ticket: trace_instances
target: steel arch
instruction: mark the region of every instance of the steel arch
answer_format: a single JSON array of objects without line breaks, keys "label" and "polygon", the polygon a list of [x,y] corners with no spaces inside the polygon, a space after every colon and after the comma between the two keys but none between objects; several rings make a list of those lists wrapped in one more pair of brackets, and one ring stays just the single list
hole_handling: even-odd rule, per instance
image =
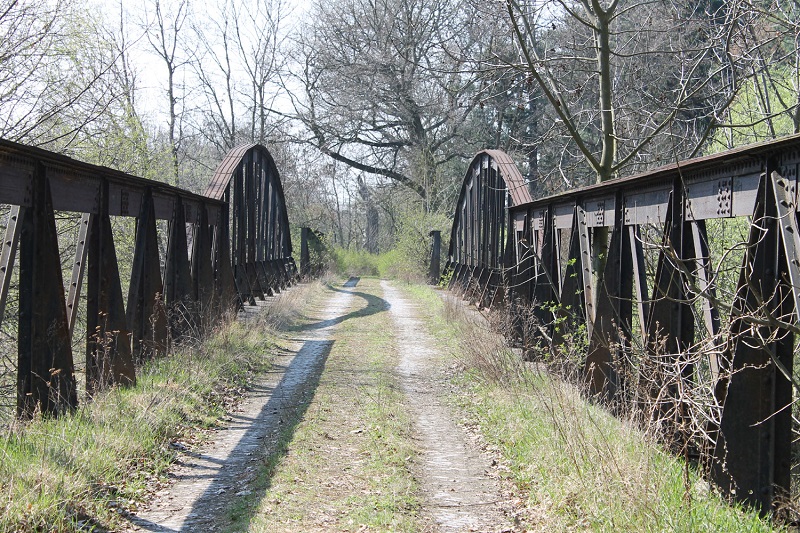
[{"label": "steel arch", "polygon": [[483,303],[490,304],[498,293],[503,267],[509,266],[514,243],[507,208],[532,201],[525,180],[509,155],[499,150],[485,150],[478,153],[470,164],[465,176],[457,203],[450,239],[446,270],[452,272],[450,285],[473,290],[473,294]]},{"label": "steel arch", "polygon": [[230,255],[234,271],[237,291],[242,302],[254,303],[255,297],[263,298],[285,287],[297,278],[297,270],[292,254],[292,248],[288,217],[282,184],[273,158],[265,146],[254,144],[247,144],[232,149],[219,165],[205,192],[205,196],[226,201],[229,207],[227,215],[231,246]]}]

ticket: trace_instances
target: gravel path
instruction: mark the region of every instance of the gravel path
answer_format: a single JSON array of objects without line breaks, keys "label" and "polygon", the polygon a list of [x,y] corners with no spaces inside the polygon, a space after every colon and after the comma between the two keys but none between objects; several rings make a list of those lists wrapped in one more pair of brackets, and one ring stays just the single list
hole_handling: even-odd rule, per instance
[{"label": "gravel path", "polygon": [[396,326],[397,341],[401,359],[398,370],[402,378],[401,382],[408,399],[408,405],[413,409],[422,451],[421,483],[424,496],[424,510],[436,523],[438,530],[445,532],[484,531],[503,531],[511,529],[501,508],[504,501],[496,479],[488,475],[492,468],[492,458],[484,453],[462,426],[455,423],[452,411],[441,400],[442,390],[446,385],[438,375],[442,356],[434,347],[434,342],[417,316],[414,303],[405,298],[389,282],[381,281],[384,297],[391,305],[390,312]]},{"label": "gravel path", "polygon": [[349,307],[352,296],[348,291],[334,293],[325,307],[322,320],[312,325],[301,334],[295,336],[294,345],[289,351],[277,354],[271,371],[248,393],[246,398],[230,416],[232,422],[197,452],[183,451],[170,475],[175,481],[157,493],[147,509],[129,517],[135,531],[173,532],[184,531],[215,531],[219,529],[219,517],[232,506],[235,498],[249,494],[248,484],[258,472],[253,464],[273,449],[284,420],[293,415],[291,411],[306,403],[306,394],[313,394],[304,385],[317,377],[321,371],[330,348],[330,334]]},{"label": "gravel path", "polygon": [[[239,498],[253,494],[249,487],[257,475],[259,460],[274,451],[282,426],[301,414],[313,394],[330,352],[336,326],[353,315],[355,279],[329,298],[322,309],[311,313],[318,320],[292,336],[294,345],[284,353],[277,354],[272,371],[249,392],[236,411],[230,414],[230,423],[198,451],[182,450],[179,460],[170,474],[174,481],[155,495],[148,508],[130,517],[131,530],[163,532],[194,531],[220,531],[227,522],[226,515]],[[422,514],[425,531],[460,532],[471,531],[492,532],[513,530],[504,512],[504,503],[496,476],[492,475],[492,457],[482,452],[475,438],[454,420],[453,412],[441,401],[448,384],[442,373],[442,357],[415,309],[415,304],[385,280],[379,287],[394,326],[385,334],[392,338],[400,357],[398,367],[385,370],[395,376],[406,398],[405,404],[411,412],[420,457],[414,462],[421,489]],[[350,332],[338,331],[335,335],[344,335]]]}]

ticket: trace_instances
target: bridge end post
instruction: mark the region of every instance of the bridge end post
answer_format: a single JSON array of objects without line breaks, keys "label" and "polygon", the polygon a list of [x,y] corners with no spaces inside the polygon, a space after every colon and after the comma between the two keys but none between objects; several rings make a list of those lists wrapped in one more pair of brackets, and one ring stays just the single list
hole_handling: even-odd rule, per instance
[{"label": "bridge end post", "polygon": [[301,243],[300,266],[300,275],[304,278],[310,275],[310,262],[309,239],[310,228],[306,227],[301,227]]},{"label": "bridge end post", "polygon": [[438,284],[441,276],[440,264],[441,258],[441,231],[437,230],[433,230],[428,234],[432,237],[431,250],[431,258],[428,275],[429,283],[433,285]]}]

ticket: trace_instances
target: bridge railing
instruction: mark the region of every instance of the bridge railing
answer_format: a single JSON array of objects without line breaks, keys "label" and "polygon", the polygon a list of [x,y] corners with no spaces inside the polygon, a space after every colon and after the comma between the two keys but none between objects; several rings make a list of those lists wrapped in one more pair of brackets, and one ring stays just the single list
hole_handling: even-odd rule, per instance
[{"label": "bridge railing", "polygon": [[508,167],[507,157],[479,156],[467,174],[451,236],[448,267],[454,273],[450,286],[464,290],[476,303],[508,307],[525,346],[541,342],[556,359],[568,338],[573,345],[578,333],[587,348],[578,367],[588,395],[656,423],[672,446],[708,457],[709,474],[724,491],[767,510],[792,492],[793,443],[798,429],[793,420],[794,396],[799,393],[793,362],[800,304],[800,228],[797,221],[800,136],[793,137],[675,164],[648,173],[589,186],[539,200],[522,199],[518,191],[526,185]]},{"label": "bridge railing", "polygon": [[[89,395],[107,385],[135,383],[137,362],[166,352],[171,342],[191,336],[201,336],[223,314],[233,311],[241,303],[280,289],[296,279],[283,194],[275,167],[265,148],[249,146],[228,156],[216,173],[212,196],[204,196],[32,147],[0,140],[0,202],[8,216],[0,256],[0,318],[3,334],[3,400],[16,400],[16,415],[27,417],[38,411],[56,415],[76,406],[79,392],[72,346],[85,347],[85,390]],[[125,219],[132,221],[129,242],[114,242]],[[77,223],[77,230],[70,235],[70,221]]]}]

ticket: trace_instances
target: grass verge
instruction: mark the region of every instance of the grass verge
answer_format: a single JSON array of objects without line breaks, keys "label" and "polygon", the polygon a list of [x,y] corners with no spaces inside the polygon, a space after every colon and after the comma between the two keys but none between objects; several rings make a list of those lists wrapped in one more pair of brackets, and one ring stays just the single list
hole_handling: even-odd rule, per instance
[{"label": "grass verge", "polygon": [[165,480],[166,470],[176,455],[177,448],[203,439],[203,429],[212,427],[241,394],[253,377],[269,367],[275,327],[289,319],[304,287],[298,287],[280,297],[272,307],[246,322],[232,320],[220,325],[216,332],[197,347],[182,347],[170,356],[147,363],[140,369],[136,387],[110,389],[69,415],[54,419],[41,418],[3,428],[0,439],[0,531],[77,531],[116,529],[122,524],[121,515],[132,509]]},{"label": "grass verge", "polygon": [[600,531],[772,531],[770,524],[753,512],[727,505],[696,472],[681,460],[664,452],[632,424],[615,418],[603,409],[585,401],[576,388],[521,360],[473,309],[465,309],[459,301],[443,299],[429,287],[409,286],[405,290],[424,305],[419,306],[439,343],[458,360],[460,370],[454,379],[460,393],[452,397],[470,422],[479,428],[486,442],[499,455],[503,471],[528,506],[528,528],[544,531],[586,530]]}]

